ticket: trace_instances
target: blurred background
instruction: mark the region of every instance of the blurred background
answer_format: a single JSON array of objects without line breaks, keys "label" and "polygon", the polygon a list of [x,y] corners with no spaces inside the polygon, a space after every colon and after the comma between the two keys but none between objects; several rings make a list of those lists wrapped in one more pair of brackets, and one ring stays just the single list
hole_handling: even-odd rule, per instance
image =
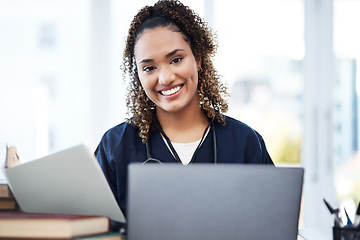
[{"label": "blurred background", "polygon": [[[272,157],[277,166],[301,166],[305,168],[305,175],[300,228],[332,227],[332,219],[321,199],[325,198],[334,206],[346,207],[352,218],[360,198],[359,108],[360,79],[358,74],[360,55],[360,0],[182,0],[191,8],[207,21],[216,34],[219,45],[218,53],[214,61],[223,81],[229,86],[231,93],[229,115],[246,123],[262,134]],[[113,0],[0,0],[0,155],[5,159],[6,143],[17,146],[24,161],[29,161],[84,142],[93,152],[105,131],[126,118],[125,95],[126,83],[119,68],[128,28],[133,17],[142,6],[152,4],[156,1],[135,0],[129,1]],[[5,177],[0,172],[0,179]]]}]

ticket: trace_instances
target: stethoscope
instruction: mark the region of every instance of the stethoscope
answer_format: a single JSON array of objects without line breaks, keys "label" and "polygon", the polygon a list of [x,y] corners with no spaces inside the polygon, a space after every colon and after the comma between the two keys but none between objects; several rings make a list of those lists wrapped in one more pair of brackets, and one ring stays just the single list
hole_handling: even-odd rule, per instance
[{"label": "stethoscope", "polygon": [[[199,144],[194,152],[194,153],[190,162],[191,163],[193,162],[200,147],[204,141],[209,128],[210,128],[211,134],[212,134],[213,150],[214,164],[217,164],[217,152],[216,135],[214,125],[214,116],[205,130]],[[159,130],[161,134],[165,139],[173,155],[177,161],[177,162],[181,163],[181,161],[169,138],[167,136],[163,130],[158,120],[156,118],[155,123],[155,127]],[[153,157],[151,152],[150,143],[150,139],[146,142],[147,160],[143,162],[143,164],[150,163],[163,163],[162,161]]]}]

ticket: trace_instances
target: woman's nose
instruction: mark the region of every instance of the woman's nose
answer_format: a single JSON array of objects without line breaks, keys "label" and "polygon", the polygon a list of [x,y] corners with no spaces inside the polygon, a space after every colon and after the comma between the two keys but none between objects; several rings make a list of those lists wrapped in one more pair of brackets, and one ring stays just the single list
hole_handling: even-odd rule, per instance
[{"label": "woman's nose", "polygon": [[165,66],[167,67],[162,67],[159,73],[159,77],[158,82],[163,85],[170,85],[174,80],[175,82],[175,75],[172,69],[171,70],[171,66]]}]

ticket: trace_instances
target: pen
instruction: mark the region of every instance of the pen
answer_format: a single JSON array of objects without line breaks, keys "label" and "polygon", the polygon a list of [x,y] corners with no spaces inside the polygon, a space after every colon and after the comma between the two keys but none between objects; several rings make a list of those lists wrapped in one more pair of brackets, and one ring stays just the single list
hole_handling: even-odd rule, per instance
[{"label": "pen", "polygon": [[345,225],[350,226],[352,225],[352,223],[348,214],[345,208],[344,209],[346,216],[347,220],[347,224]]},{"label": "pen", "polygon": [[355,217],[354,216],[354,221],[353,226],[358,227],[360,226],[360,202],[359,202]]},{"label": "pen", "polygon": [[333,209],[328,202],[324,199],[323,199],[325,203],[325,204],[329,210],[331,214],[334,218],[334,222],[335,226],[342,227],[344,227],[344,225],[342,221],[341,220],[338,215],[339,213],[339,209],[337,208],[338,209]]}]

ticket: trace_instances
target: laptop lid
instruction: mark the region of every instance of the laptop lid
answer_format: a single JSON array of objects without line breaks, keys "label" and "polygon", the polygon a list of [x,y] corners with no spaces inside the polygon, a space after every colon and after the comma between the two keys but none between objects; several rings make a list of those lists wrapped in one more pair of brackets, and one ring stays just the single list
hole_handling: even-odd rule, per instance
[{"label": "laptop lid", "polygon": [[111,190],[98,162],[93,154],[83,145],[79,145],[32,161],[31,161],[9,168],[3,169],[4,174],[15,197],[22,210],[28,212],[92,215],[97,215],[106,216],[118,222],[126,222],[124,216]]},{"label": "laptop lid", "polygon": [[145,239],[150,240],[190,240],[194,239],[221,240],[245,239],[249,240],[270,239],[297,239],[298,226],[304,169],[300,168],[279,168],[264,165],[196,164],[185,166],[177,164],[150,164],[146,165],[132,164],[129,167],[128,206],[128,240],[135,240]]}]

